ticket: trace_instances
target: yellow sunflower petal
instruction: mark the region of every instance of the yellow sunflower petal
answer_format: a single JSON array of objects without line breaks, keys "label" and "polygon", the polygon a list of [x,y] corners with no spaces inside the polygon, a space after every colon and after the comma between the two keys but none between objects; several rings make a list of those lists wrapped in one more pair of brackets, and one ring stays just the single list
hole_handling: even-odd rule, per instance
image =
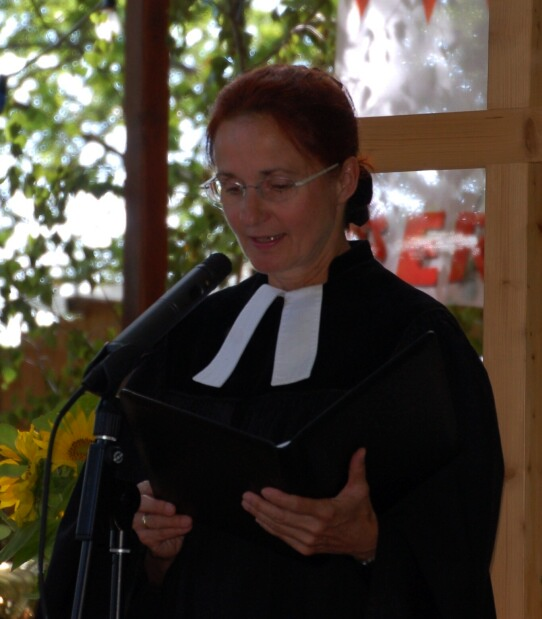
[{"label": "yellow sunflower petal", "polygon": [[71,411],[66,416],[63,423],[60,427],[56,438],[53,456],[53,467],[67,466],[77,470],[85,460],[90,445],[94,440],[94,415],[85,413],[81,408],[74,415]]}]

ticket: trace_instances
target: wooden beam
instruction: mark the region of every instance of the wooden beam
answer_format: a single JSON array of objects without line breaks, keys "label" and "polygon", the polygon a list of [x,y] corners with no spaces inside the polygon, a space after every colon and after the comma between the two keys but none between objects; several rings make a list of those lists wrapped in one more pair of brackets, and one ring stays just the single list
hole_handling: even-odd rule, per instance
[{"label": "wooden beam", "polygon": [[493,581],[499,619],[518,617],[527,619],[525,612],[526,579],[525,566],[526,549],[525,476],[525,401],[526,397],[525,352],[527,268],[527,246],[525,237],[528,170],[525,164],[490,166],[487,171],[485,258],[487,266],[485,270],[484,359],[491,378],[499,415],[499,422],[505,458],[505,487],[500,517],[498,537],[493,564]]},{"label": "wooden beam", "polygon": [[[493,565],[493,577],[498,619],[540,619],[542,612],[542,321],[542,165],[538,156],[518,163],[514,156],[504,165],[489,165],[487,171],[485,272],[484,357],[493,385],[499,416],[506,468],[506,477],[496,550]],[[527,114],[542,105],[542,49],[541,30],[542,0],[493,0],[490,4],[490,26],[488,104],[491,113],[501,112],[500,108],[524,108]],[[533,150],[538,152],[541,137],[537,131]]]},{"label": "wooden beam", "polygon": [[358,129],[362,154],[367,157],[377,172],[402,171],[433,169],[457,169],[478,168],[493,164],[542,161],[542,107],[489,110],[471,112],[449,113],[362,118],[358,119]]},{"label": "wooden beam", "polygon": [[527,265],[526,314],[525,385],[526,450],[525,455],[526,483],[526,567],[525,565],[527,589],[526,604],[527,609],[526,616],[531,619],[542,617],[542,379],[542,319],[541,315],[542,301],[542,165],[529,165],[528,208],[526,226]]},{"label": "wooden beam", "polygon": [[167,42],[168,24],[168,0],[134,0],[126,3],[126,53],[125,114],[127,130],[126,170],[127,176],[125,189],[127,222],[124,253],[124,281],[123,324],[129,324],[165,291],[167,259],[167,228],[166,221],[168,198],[167,154],[168,150],[168,84],[169,62]]},{"label": "wooden beam", "polygon": [[492,380],[498,410],[506,467],[506,479],[493,572],[499,618],[518,617],[525,619],[539,619],[542,615],[542,384],[542,323],[540,311],[542,303],[542,164],[490,166],[487,172],[486,240],[485,249],[486,268],[484,330],[484,359]]}]

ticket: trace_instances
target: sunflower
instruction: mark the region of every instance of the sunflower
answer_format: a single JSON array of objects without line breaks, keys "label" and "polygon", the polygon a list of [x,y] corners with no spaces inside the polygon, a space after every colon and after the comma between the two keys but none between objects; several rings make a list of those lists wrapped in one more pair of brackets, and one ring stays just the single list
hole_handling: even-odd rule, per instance
[{"label": "sunflower", "polygon": [[[94,441],[94,414],[85,412],[82,408],[78,408],[74,415],[73,411],[67,414],[59,428],[55,441],[52,462],[53,471],[65,465],[66,466],[78,471],[86,458],[89,446]],[[48,442],[50,433],[41,432],[46,444]]]},{"label": "sunflower", "polygon": [[28,431],[18,431],[13,445],[0,445],[0,458],[2,458],[0,465],[8,462],[12,464],[16,463],[20,464],[24,463],[35,464],[46,457],[46,449],[40,443],[41,434],[32,424]]},{"label": "sunflower", "polygon": [[39,463],[45,458],[46,452],[39,443],[40,435],[32,425],[29,431],[18,431],[16,439],[13,446],[7,445],[0,446],[0,457],[4,459],[0,460],[0,509],[6,510],[10,519],[14,520],[18,526],[37,519],[36,498],[36,486],[40,477],[38,470]]},{"label": "sunflower", "polygon": [[21,526],[25,523],[34,521],[38,515],[36,504],[35,485],[36,487],[37,476],[32,476],[29,471],[29,474],[24,474],[20,479],[16,480],[12,478],[0,478],[0,509],[5,509],[8,514],[10,519],[14,520],[17,526]]},{"label": "sunflower", "polygon": [[[53,412],[34,419],[29,431],[20,431],[9,424],[0,423],[0,534],[2,538],[2,546],[0,550],[0,562],[10,561],[16,567],[37,554],[39,541],[37,525],[41,510],[45,464],[51,436],[51,428],[58,413]],[[94,412],[91,399],[82,399],[75,410],[67,414],[59,426],[54,445],[48,489],[48,504],[46,513],[48,530],[54,536],[87,454],[88,448],[93,439]]]}]

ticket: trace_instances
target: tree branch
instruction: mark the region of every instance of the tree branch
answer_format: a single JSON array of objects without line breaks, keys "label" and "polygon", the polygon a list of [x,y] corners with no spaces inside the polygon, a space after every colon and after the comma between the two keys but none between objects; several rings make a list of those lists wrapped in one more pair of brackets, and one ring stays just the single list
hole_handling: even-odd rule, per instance
[{"label": "tree branch", "polygon": [[88,142],[95,142],[100,145],[108,152],[116,155],[123,159],[124,159],[125,153],[122,152],[108,144],[104,139],[96,135],[97,134],[81,132],[80,136]]},{"label": "tree branch", "polygon": [[248,63],[248,55],[245,43],[244,31],[246,23],[245,16],[245,0],[230,0],[229,5],[229,10],[227,14],[231,23],[235,53],[233,58],[238,60],[239,70],[242,73],[246,71]]},{"label": "tree branch", "polygon": [[304,23],[296,25],[288,30],[283,38],[278,43],[262,60],[263,64],[275,56],[290,42],[294,35],[299,34],[300,31],[309,30],[312,34],[319,33],[311,24],[315,17],[320,12],[322,7],[326,2],[326,0],[322,0],[307,17]]}]

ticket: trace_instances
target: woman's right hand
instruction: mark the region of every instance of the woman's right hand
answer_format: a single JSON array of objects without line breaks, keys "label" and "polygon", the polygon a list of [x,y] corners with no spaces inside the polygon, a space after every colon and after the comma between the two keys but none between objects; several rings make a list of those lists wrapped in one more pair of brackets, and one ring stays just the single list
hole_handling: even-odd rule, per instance
[{"label": "woman's right hand", "polygon": [[176,514],[175,505],[155,498],[149,481],[142,481],[138,486],[141,498],[139,510],[134,515],[132,526],[142,544],[149,549],[151,557],[166,563],[168,567],[181,549],[185,536],[192,528],[192,520],[190,516]]}]

